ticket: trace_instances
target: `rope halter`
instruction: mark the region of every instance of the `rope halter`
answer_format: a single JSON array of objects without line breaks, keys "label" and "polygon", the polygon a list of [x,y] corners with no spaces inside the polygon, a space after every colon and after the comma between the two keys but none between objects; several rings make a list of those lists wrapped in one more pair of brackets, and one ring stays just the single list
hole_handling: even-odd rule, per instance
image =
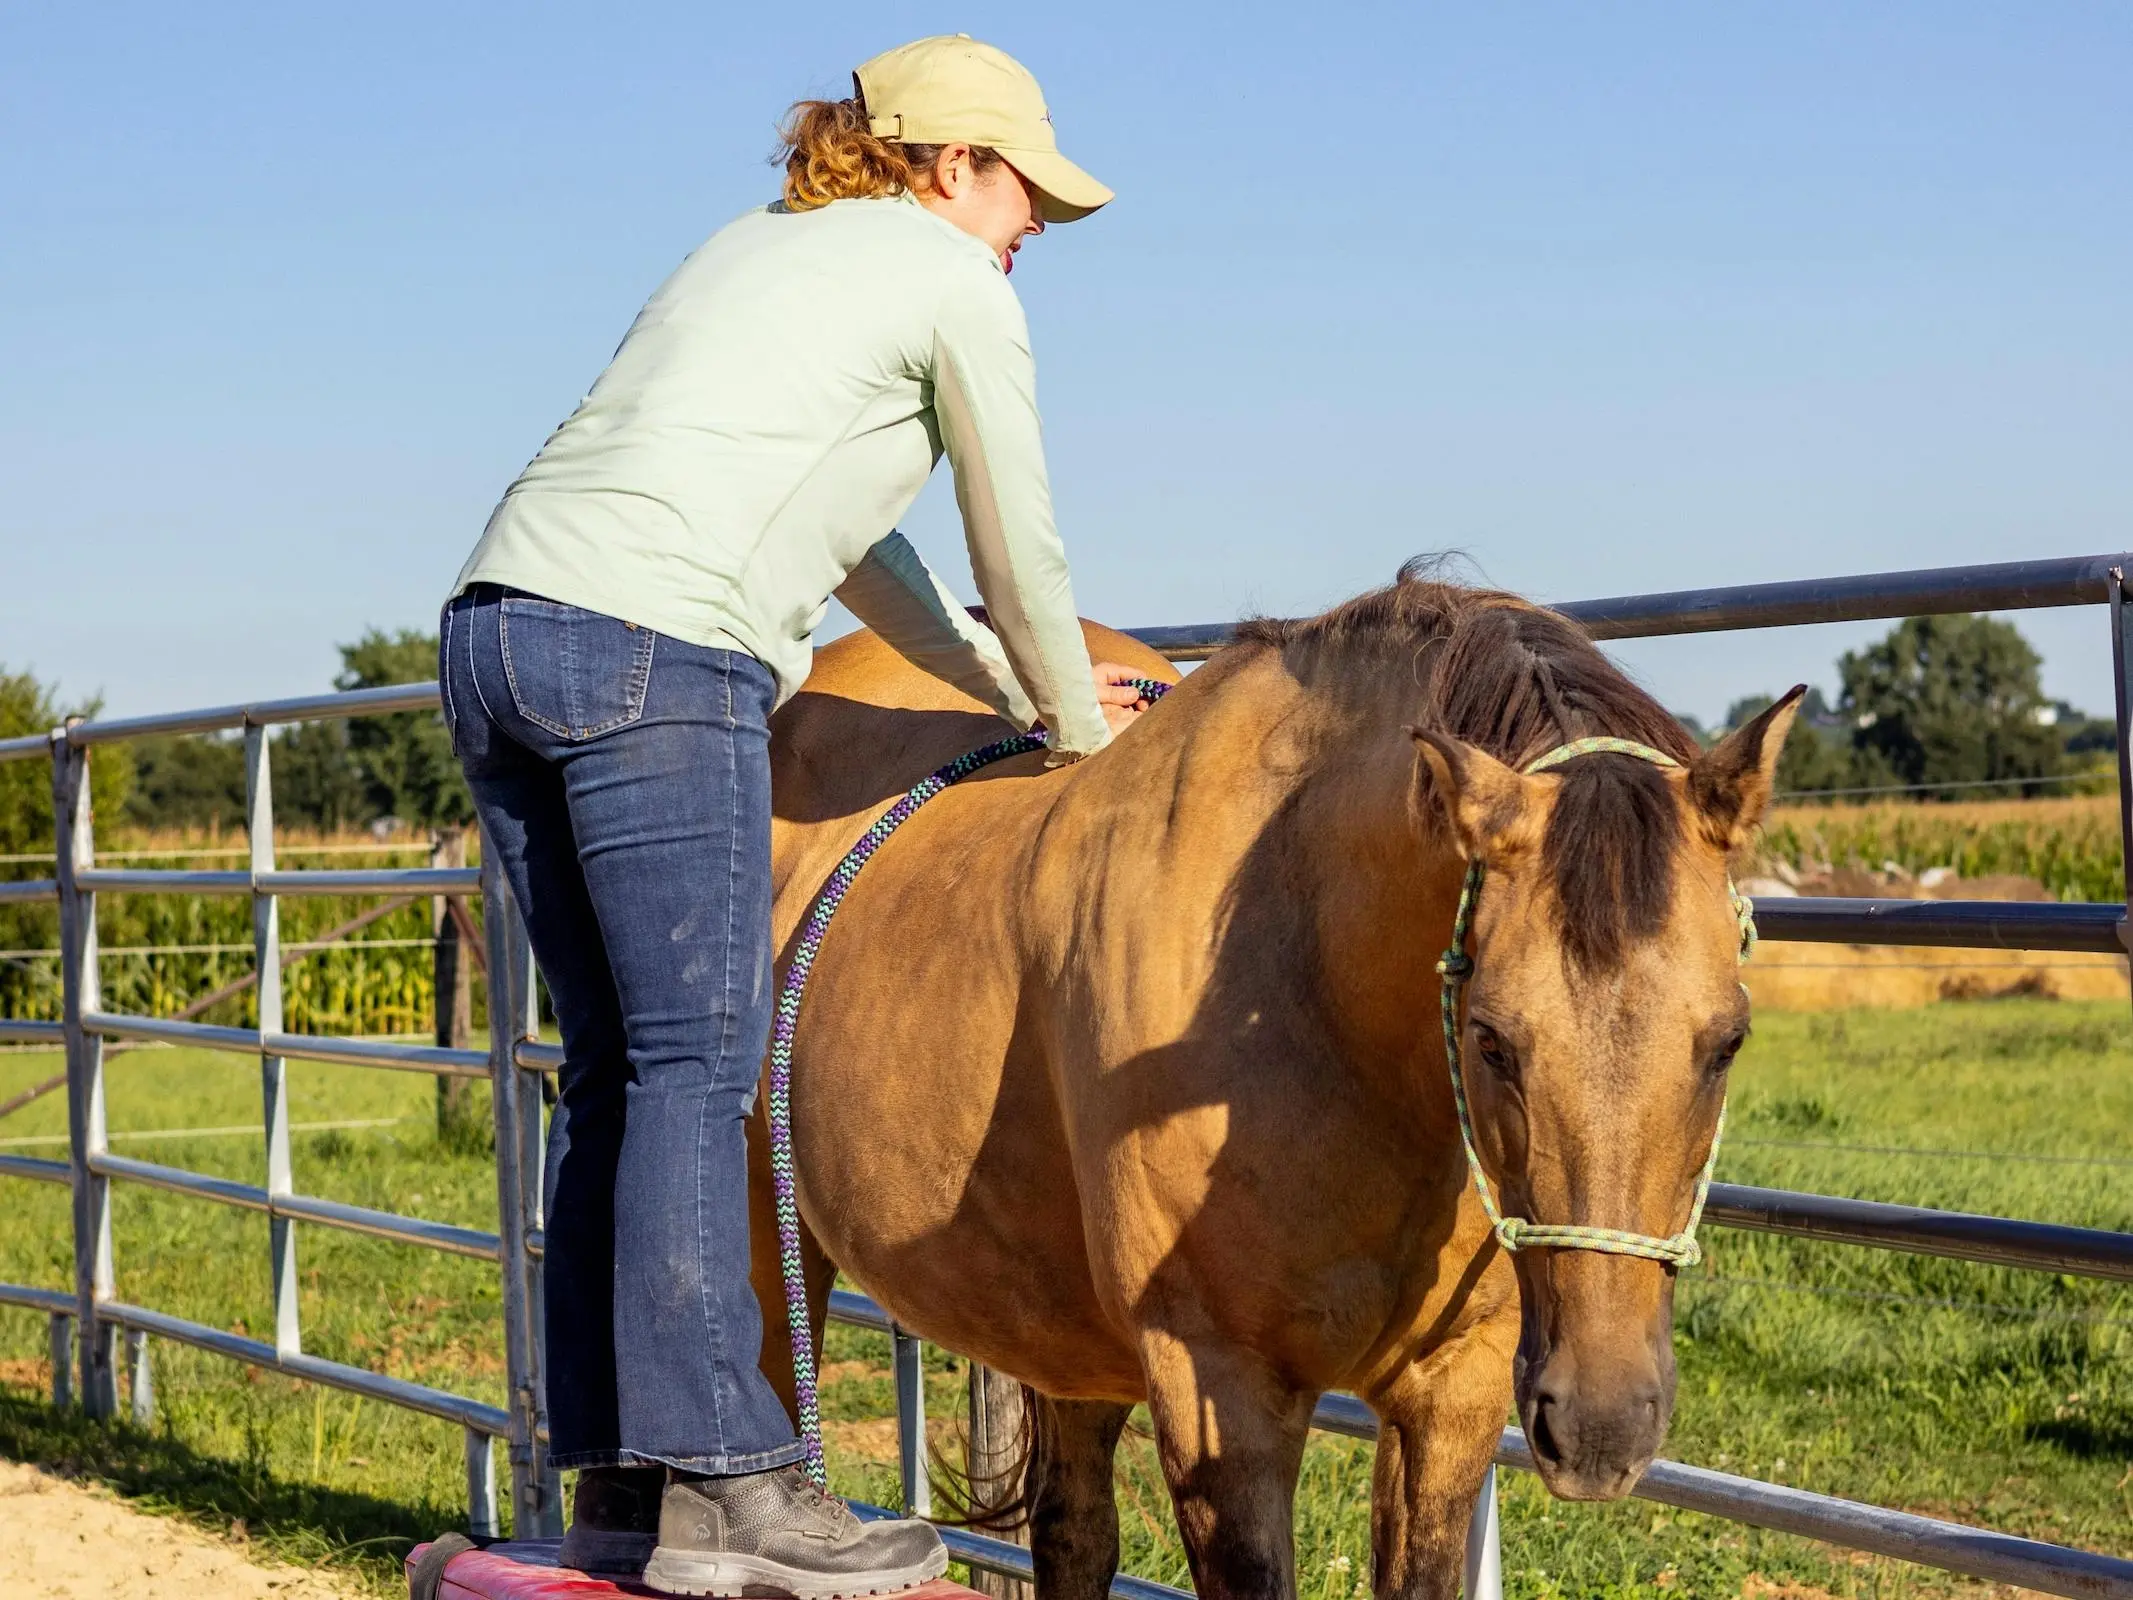
[{"label": "rope halter", "polygon": [[[1704,1209],[1724,1130],[1725,1111],[1722,1103],[1708,1158],[1697,1178],[1689,1218],[1682,1231],[1669,1237],[1574,1224],[1542,1224],[1503,1214],[1478,1155],[1463,1077],[1459,1040],[1460,993],[1475,971],[1473,959],[1467,952],[1473,918],[1484,876],[1484,862],[1477,856],[1469,862],[1457,908],[1450,946],[1436,966],[1442,981],[1442,1020],[1450,1079],[1466,1162],[1494,1236],[1505,1251],[1514,1253],[1523,1248],[1581,1249],[1644,1258],[1685,1268],[1703,1259],[1695,1233]],[[1678,768],[1680,763],[1661,751],[1633,741],[1605,736],[1581,738],[1556,747],[1522,769],[1532,775],[1588,754],[1618,754],[1632,756],[1663,768]],[[1728,879],[1728,892],[1739,930],[1738,959],[1745,963],[1757,943],[1752,904]]]}]

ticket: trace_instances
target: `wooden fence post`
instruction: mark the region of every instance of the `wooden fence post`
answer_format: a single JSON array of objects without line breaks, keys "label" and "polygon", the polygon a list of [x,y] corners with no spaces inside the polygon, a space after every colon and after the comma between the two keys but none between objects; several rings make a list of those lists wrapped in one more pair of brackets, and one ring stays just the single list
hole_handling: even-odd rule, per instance
[{"label": "wooden fence post", "polygon": [[[1018,1382],[973,1361],[967,1365],[970,1414],[966,1466],[973,1500],[982,1502],[1003,1498],[1001,1491],[1013,1488],[1024,1421],[1024,1395]],[[995,1573],[971,1570],[970,1587],[994,1600],[1032,1600],[1032,1585]],[[1000,1530],[995,1535],[1027,1546],[1030,1534],[1025,1526],[1012,1531]]]},{"label": "wooden fence post", "polygon": [[[471,1036],[472,966],[459,918],[452,917],[446,896],[436,896],[432,901],[435,1043],[442,1048],[466,1049]],[[447,1143],[477,1137],[483,1126],[472,1107],[474,1079],[440,1075],[436,1080],[437,1136]],[[430,865],[441,868],[464,867],[467,863],[467,830],[448,826],[433,835]]]}]

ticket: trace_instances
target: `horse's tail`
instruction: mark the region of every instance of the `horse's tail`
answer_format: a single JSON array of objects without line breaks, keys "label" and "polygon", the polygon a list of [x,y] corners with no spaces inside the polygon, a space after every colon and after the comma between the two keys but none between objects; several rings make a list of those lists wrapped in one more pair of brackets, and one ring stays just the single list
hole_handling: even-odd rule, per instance
[{"label": "horse's tail", "polygon": [[1020,1385],[1020,1400],[1012,1439],[991,1442],[983,1475],[951,1459],[937,1445],[928,1445],[929,1476],[936,1504],[931,1518],[940,1523],[1010,1536],[1029,1528],[1033,1506],[1037,1437],[1036,1408],[1047,1402],[1028,1385]]}]

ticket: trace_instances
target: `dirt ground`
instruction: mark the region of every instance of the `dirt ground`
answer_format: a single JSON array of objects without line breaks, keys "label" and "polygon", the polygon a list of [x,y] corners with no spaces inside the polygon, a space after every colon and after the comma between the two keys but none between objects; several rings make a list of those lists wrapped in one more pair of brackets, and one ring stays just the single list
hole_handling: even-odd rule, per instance
[{"label": "dirt ground", "polygon": [[107,1493],[53,1476],[34,1467],[0,1461],[0,1522],[8,1536],[0,1541],[0,1594],[15,1600],[303,1600],[347,1600],[361,1592],[347,1582],[288,1567],[263,1567],[248,1559],[241,1546],[212,1537],[175,1520],[133,1510]]}]

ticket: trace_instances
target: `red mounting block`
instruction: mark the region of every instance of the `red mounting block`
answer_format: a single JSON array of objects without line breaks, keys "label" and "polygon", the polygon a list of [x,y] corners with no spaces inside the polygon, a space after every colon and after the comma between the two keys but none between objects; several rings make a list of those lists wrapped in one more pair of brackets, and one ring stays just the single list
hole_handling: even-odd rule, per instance
[{"label": "red mounting block", "polygon": [[[450,1560],[435,1591],[436,1600],[619,1600],[628,1596],[656,1596],[656,1592],[636,1583],[588,1575],[558,1565],[559,1540],[501,1542],[482,1550],[469,1550]],[[975,1592],[941,1578],[895,1596],[893,1600],[983,1600]],[[410,1576],[429,1546],[425,1544],[412,1551],[406,1560]]]}]

